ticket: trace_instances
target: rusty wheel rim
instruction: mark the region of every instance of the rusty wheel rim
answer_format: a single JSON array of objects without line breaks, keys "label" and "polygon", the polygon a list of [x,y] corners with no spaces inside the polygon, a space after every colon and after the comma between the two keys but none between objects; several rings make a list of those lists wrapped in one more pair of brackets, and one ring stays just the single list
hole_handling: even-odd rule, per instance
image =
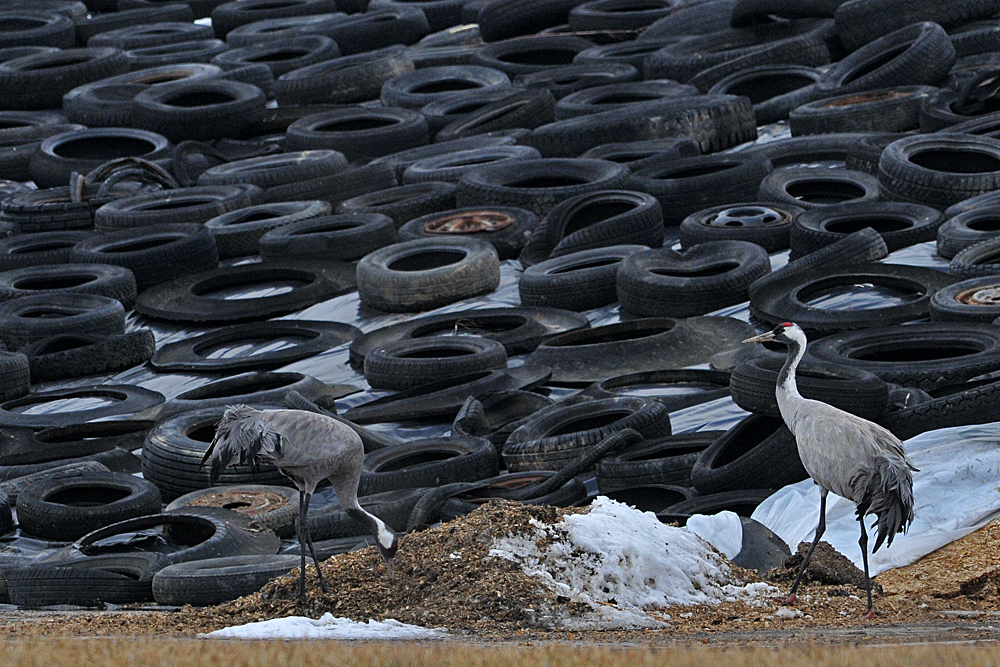
[{"label": "rusty wheel rim", "polygon": [[511,215],[497,211],[481,210],[483,211],[468,211],[439,217],[425,223],[423,227],[424,232],[432,234],[460,234],[498,231],[514,224],[515,220]]},{"label": "rusty wheel rim", "polygon": [[956,295],[955,300],[966,305],[981,306],[996,306],[1000,305],[1000,284],[996,285],[992,285],[982,286],[966,290]]}]

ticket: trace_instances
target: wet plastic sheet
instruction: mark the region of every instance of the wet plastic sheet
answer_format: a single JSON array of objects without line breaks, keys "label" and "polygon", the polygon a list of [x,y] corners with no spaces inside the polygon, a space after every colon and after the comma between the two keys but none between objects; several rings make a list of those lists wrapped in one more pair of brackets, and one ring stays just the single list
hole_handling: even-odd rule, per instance
[{"label": "wet plastic sheet", "polygon": [[[904,442],[913,463],[921,471],[914,474],[915,519],[907,534],[898,534],[890,548],[883,547],[869,558],[871,574],[906,565],[935,550],[985,525],[1000,514],[1000,423],[955,427],[927,432]],[[794,549],[801,541],[812,541],[818,519],[819,489],[810,479],[779,490],[758,507],[752,517],[772,530]],[[858,541],[860,534],[854,503],[831,493],[827,501],[827,527],[823,538],[861,568],[862,562]],[[869,531],[870,544],[874,544],[874,533]],[[865,524],[871,525],[875,516],[869,516]],[[720,521],[718,531],[725,530],[725,524]]]}]

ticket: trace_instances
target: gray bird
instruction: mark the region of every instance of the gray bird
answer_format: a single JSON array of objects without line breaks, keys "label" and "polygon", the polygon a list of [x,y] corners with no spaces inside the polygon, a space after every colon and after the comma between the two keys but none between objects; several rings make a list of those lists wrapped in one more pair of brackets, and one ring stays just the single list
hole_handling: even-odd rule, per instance
[{"label": "gray bird", "polygon": [[309,531],[307,517],[311,496],[320,482],[325,479],[330,481],[341,507],[353,518],[365,526],[374,537],[379,551],[386,564],[391,580],[394,576],[393,564],[398,545],[398,536],[382,520],[363,509],[358,502],[357,493],[364,455],[362,441],[359,435],[348,426],[322,414],[292,409],[276,409],[258,410],[245,405],[227,407],[218,425],[215,436],[200,465],[211,460],[210,480],[214,483],[224,468],[237,463],[250,465],[253,472],[262,464],[273,464],[282,474],[291,479],[300,492],[300,510],[297,522],[297,530],[301,548],[301,571],[299,599],[306,598],[305,571],[307,545],[314,561],[322,590],[327,591]]},{"label": "gray bird", "polygon": [[861,529],[860,545],[863,558],[868,604],[867,620],[876,615],[872,601],[867,549],[868,539],[864,517],[874,513],[877,518],[877,538],[873,551],[877,551],[885,540],[890,546],[895,534],[905,531],[914,518],[911,471],[917,471],[906,455],[902,442],[885,428],[820,401],[803,398],[796,389],[796,369],[806,349],[807,337],[797,324],[785,322],[770,331],[742,342],[747,343],[779,342],[788,346],[788,356],[777,378],[776,397],[782,419],[795,438],[798,452],[805,470],[820,488],[820,516],[814,539],[800,567],[787,598],[779,599],[784,604],[793,604],[801,578],[816,545],[825,531],[826,496],[831,491],[854,502]]}]

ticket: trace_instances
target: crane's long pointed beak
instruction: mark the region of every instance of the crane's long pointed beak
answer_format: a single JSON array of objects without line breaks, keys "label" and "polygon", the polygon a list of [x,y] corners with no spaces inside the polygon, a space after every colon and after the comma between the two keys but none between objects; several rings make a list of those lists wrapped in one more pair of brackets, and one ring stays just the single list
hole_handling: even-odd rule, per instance
[{"label": "crane's long pointed beak", "polygon": [[745,344],[750,343],[759,343],[771,341],[776,340],[772,332],[767,332],[754,337],[752,337],[744,340],[741,342]]},{"label": "crane's long pointed beak", "polygon": [[396,579],[394,564],[393,559],[386,559],[385,562],[388,572],[389,581],[394,582]]}]

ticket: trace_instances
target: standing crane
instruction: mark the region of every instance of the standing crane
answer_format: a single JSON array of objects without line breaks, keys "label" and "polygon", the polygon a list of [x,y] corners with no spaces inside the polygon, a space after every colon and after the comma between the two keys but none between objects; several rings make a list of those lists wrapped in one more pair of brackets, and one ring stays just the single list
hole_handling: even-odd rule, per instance
[{"label": "standing crane", "polygon": [[787,345],[788,355],[777,379],[776,398],[782,419],[795,438],[799,455],[805,470],[820,488],[820,511],[815,536],[798,571],[787,598],[778,600],[784,604],[794,604],[798,586],[815,547],[825,531],[826,496],[831,491],[854,502],[861,530],[860,545],[863,559],[868,605],[867,619],[874,618],[867,550],[868,540],[864,516],[876,514],[878,534],[873,553],[886,541],[890,546],[896,533],[904,532],[914,517],[911,471],[918,471],[908,459],[901,441],[883,427],[820,401],[803,398],[796,388],[796,369],[804,354],[807,342],[806,335],[798,325],[786,322],[778,325],[771,331],[742,341],[748,343],[778,342]]},{"label": "standing crane", "polygon": [[294,409],[276,409],[258,410],[245,405],[227,407],[218,425],[213,441],[203,457],[201,466],[211,459],[210,479],[214,483],[224,468],[237,463],[250,465],[254,472],[260,464],[273,464],[281,474],[291,479],[300,492],[300,509],[297,521],[297,530],[301,548],[300,601],[306,598],[305,568],[307,546],[312,556],[322,590],[327,592],[309,530],[307,517],[311,496],[322,479],[329,480],[341,506],[350,516],[364,525],[375,538],[376,544],[389,572],[390,580],[394,577],[394,559],[398,545],[397,534],[380,519],[363,509],[358,502],[357,493],[364,455],[362,441],[359,435],[348,426],[325,415]]}]

